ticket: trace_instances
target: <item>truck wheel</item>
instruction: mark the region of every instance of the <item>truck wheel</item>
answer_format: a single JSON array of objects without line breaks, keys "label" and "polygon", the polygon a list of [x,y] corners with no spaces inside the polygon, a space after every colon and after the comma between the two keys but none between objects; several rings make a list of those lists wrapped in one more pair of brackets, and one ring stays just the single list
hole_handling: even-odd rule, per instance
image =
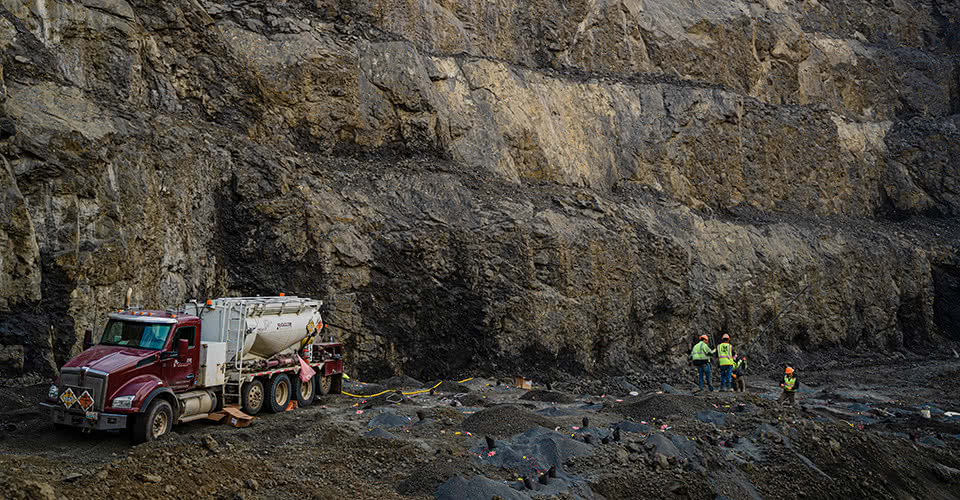
[{"label": "truck wheel", "polygon": [[311,377],[307,382],[303,382],[297,374],[292,378],[293,382],[293,393],[296,398],[299,407],[305,407],[310,405],[314,401],[316,394],[316,384],[314,383],[315,377]]},{"label": "truck wheel", "polygon": [[315,385],[317,388],[318,394],[323,395],[329,395],[332,385],[332,377],[323,375],[319,371],[314,378]]},{"label": "truck wheel", "polygon": [[172,426],[173,422],[173,411],[170,403],[165,400],[157,398],[148,407],[146,412],[137,416],[132,431],[131,440],[136,444],[156,440],[168,432]]},{"label": "truck wheel", "polygon": [[252,416],[257,414],[261,411],[265,399],[264,388],[261,381],[256,379],[245,384],[241,392],[241,407],[244,413]]},{"label": "truck wheel", "polygon": [[269,389],[267,392],[267,408],[269,412],[277,413],[285,411],[291,399],[292,393],[292,386],[289,378],[285,373],[281,373],[274,376],[271,381]]},{"label": "truck wheel", "polygon": [[319,371],[315,377],[315,384],[317,387],[318,394],[326,395],[333,394],[340,394],[342,389],[342,374],[334,374],[327,376],[323,376]]}]

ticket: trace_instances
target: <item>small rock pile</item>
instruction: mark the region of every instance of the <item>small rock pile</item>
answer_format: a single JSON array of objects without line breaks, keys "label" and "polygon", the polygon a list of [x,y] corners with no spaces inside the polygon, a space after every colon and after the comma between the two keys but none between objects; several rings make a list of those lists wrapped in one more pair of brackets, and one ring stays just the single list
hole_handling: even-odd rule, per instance
[{"label": "small rock pile", "polygon": [[536,426],[540,426],[552,429],[557,426],[556,422],[548,418],[514,405],[498,405],[483,410],[472,415],[464,420],[462,427],[468,431],[478,434],[488,434],[500,436],[510,436],[530,429]]}]

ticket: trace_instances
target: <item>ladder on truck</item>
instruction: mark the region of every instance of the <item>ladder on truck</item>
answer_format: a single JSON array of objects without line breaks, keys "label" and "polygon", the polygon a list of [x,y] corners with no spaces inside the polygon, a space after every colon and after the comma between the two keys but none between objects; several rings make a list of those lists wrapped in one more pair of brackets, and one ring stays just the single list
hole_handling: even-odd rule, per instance
[{"label": "ladder on truck", "polygon": [[236,342],[234,346],[234,357],[233,362],[236,378],[230,377],[225,381],[224,394],[224,404],[242,404],[241,390],[243,382],[243,350],[246,334],[246,327],[247,305],[242,301],[235,302],[231,301],[225,314],[220,316],[220,331],[224,333],[225,340],[229,339],[231,332],[236,331]]}]

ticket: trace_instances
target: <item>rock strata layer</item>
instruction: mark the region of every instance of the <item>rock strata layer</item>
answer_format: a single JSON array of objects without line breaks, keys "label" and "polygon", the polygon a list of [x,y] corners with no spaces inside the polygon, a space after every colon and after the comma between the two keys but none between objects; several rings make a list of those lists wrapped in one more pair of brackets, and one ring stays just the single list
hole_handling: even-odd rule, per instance
[{"label": "rock strata layer", "polygon": [[960,9],[941,2],[759,2],[416,2],[243,1],[3,0],[0,4],[0,376],[47,375],[79,350],[83,329],[103,327],[101,317],[133,287],[134,302],[158,308],[218,295],[294,293],[327,299],[331,332],[348,342],[351,366],[370,374],[408,373],[421,379],[479,370],[621,371],[683,361],[688,345],[699,333],[731,332],[746,350],[802,358],[809,349],[838,347],[883,349],[917,348],[960,336],[960,263],[957,256],[960,203]]}]

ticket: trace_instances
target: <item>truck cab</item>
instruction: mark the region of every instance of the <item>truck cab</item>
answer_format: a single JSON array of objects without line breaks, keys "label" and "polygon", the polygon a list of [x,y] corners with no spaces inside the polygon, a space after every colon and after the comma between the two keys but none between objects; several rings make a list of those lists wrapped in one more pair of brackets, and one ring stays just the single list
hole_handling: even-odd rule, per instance
[{"label": "truck cab", "polygon": [[200,319],[195,316],[152,310],[120,310],[111,314],[99,343],[91,346],[63,366],[58,382],[50,387],[47,400],[43,405],[51,411],[54,424],[63,427],[76,427],[89,430],[129,429],[137,434],[137,417],[143,417],[150,405],[154,405],[157,430],[168,428],[177,417],[177,393],[188,391],[197,383],[199,352]]}]

